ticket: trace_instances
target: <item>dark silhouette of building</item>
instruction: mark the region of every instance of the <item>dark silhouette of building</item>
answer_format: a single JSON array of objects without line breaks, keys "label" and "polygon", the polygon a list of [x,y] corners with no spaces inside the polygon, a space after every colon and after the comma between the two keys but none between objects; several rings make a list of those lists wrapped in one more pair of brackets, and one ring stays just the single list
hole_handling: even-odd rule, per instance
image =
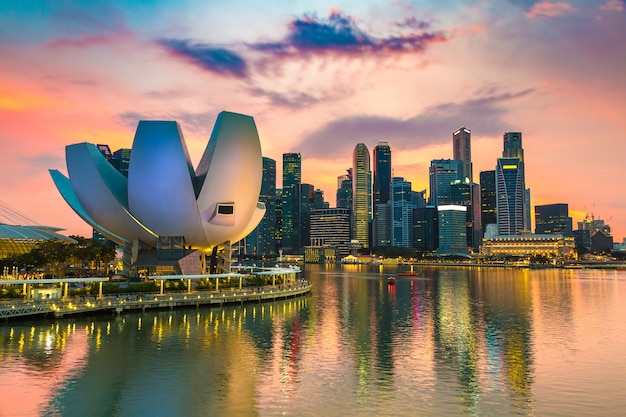
[{"label": "dark silhouette of building", "polygon": [[437,208],[433,206],[427,206],[422,208],[417,208],[413,210],[413,247],[419,251],[432,252],[436,251],[439,245],[438,216]]},{"label": "dark silhouette of building", "polygon": [[283,159],[282,216],[282,234],[281,247],[286,254],[295,254],[299,251],[300,238],[299,234],[300,230],[300,211],[299,213],[300,201],[301,169],[301,155],[298,153],[284,153]]},{"label": "dark silhouette of building", "polygon": [[573,237],[572,223],[572,219],[569,215],[568,210],[568,204],[560,203],[556,204],[540,205],[535,206],[535,234],[562,234],[567,237]]}]

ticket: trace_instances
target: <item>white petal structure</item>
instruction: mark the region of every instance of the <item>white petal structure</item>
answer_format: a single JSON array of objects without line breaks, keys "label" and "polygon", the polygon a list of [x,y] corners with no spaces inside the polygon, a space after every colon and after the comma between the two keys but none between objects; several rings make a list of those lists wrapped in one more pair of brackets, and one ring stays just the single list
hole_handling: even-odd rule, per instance
[{"label": "white petal structure", "polygon": [[214,129],[204,154],[195,173],[179,126],[175,121],[141,121],[138,126],[132,148],[127,178],[115,169],[106,159],[95,145],[87,143],[66,146],[66,159],[69,178],[54,169],[50,171],[55,185],[66,201],[80,217],[97,230],[118,243],[141,241],[145,246],[154,247],[159,236],[184,236],[186,245],[201,249],[208,249],[228,241],[235,242],[244,237],[256,227],[265,213],[264,205],[258,202],[262,177],[262,157],[259,139],[253,117],[222,111],[218,116]]}]

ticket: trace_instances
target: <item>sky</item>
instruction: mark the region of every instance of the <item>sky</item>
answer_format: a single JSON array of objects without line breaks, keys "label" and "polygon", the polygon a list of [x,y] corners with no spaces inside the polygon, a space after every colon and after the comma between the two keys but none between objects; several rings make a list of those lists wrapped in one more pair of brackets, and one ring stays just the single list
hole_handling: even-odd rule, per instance
[{"label": "sky", "polygon": [[615,242],[626,238],[626,141],[619,132],[626,132],[626,6],[623,0],[537,1],[526,0],[344,1],[159,0],[129,1],[0,0],[0,203],[19,212],[24,217],[0,217],[0,221],[17,224],[33,223],[64,228],[63,234],[91,236],[91,229],[67,206],[53,184],[47,169],[57,169],[66,174],[65,145],[82,142],[109,144],[112,151],[131,147],[138,120],[174,120],[179,122],[194,165],[198,164],[220,110],[253,115],[259,132],[263,155],[276,160],[280,187],[283,152],[302,153],[302,181],[323,190],[326,200],[334,207],[337,180],[352,164],[352,150],[361,141],[371,152],[379,139],[390,143],[394,175],[412,182],[415,191],[428,188],[428,167],[432,159],[452,158],[452,133],[463,125],[471,130],[474,174],[493,169],[502,153],[504,132],[522,132],[527,187],[531,189],[531,205],[567,203],[575,224],[587,215],[603,219],[611,226]]}]

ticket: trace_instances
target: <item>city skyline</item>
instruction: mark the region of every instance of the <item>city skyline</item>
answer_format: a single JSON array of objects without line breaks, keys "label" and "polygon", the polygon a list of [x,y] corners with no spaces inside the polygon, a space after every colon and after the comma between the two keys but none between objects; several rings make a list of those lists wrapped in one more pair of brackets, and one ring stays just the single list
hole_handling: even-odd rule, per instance
[{"label": "city skyline", "polygon": [[575,224],[588,212],[608,221],[616,242],[626,237],[626,198],[621,193],[626,143],[616,135],[626,128],[623,42],[626,38],[626,14],[623,1],[508,1],[382,2],[339,1],[306,6],[284,2],[260,5],[247,1],[200,5],[193,2],[134,4],[112,2],[103,7],[67,4],[43,6],[35,1],[0,5],[0,76],[1,199],[37,223],[65,228],[67,234],[90,235],[91,228],[66,206],[46,172],[49,167],[67,173],[64,161],[65,145],[84,141],[109,145],[112,151],[130,147],[138,120],[171,120],[180,122],[193,164],[197,165],[218,113],[223,110],[252,115],[257,124],[264,156],[281,162],[283,153],[302,153],[302,181],[322,189],[333,206],[337,177],[351,166],[352,149],[360,142],[372,150],[378,141],[388,141],[394,156],[393,176],[410,181],[416,191],[427,188],[430,160],[453,158],[451,135],[463,125],[471,131],[474,181],[481,171],[494,170],[501,154],[503,132],[523,132],[526,186],[532,190],[532,206],[567,202]]}]

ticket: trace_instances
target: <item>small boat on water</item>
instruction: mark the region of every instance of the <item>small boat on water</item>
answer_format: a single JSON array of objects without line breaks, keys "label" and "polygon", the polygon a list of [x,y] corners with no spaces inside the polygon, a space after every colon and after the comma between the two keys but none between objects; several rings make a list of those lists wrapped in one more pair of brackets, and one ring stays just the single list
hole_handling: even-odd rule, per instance
[{"label": "small boat on water", "polygon": [[404,272],[399,272],[396,274],[400,277],[416,277],[418,276],[417,272],[411,271],[402,271]]},{"label": "small boat on water", "polygon": [[387,283],[390,285],[395,285],[396,281],[396,278],[392,276],[387,278]]}]

